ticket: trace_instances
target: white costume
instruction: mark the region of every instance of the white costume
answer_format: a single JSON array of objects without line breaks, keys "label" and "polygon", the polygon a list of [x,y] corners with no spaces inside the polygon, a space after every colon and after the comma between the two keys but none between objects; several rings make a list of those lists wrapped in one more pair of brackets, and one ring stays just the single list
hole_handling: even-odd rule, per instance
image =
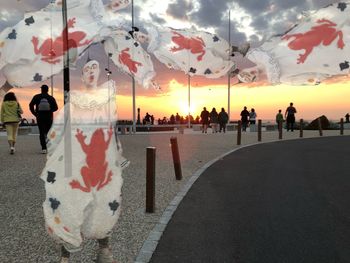
[{"label": "white costume", "polygon": [[151,59],[149,54],[143,49],[141,45],[132,38],[130,34],[125,31],[114,31],[110,37],[107,37],[103,44],[104,44],[105,51],[107,54],[111,54],[111,58],[114,64],[125,73],[134,77],[137,82],[144,87],[147,88],[151,86],[157,89],[158,87],[156,83],[153,80],[156,74],[154,70],[153,63]]},{"label": "white costume", "polygon": [[256,67],[245,69],[238,75],[239,79],[243,82],[250,82],[259,79],[259,71],[266,74],[269,82],[273,84],[282,83],[296,85],[312,85],[320,83],[323,80],[332,76],[349,74],[350,52],[350,2],[332,4],[305,17],[289,31],[281,36],[275,36],[258,48],[250,49],[246,55],[246,57],[257,65]]},{"label": "white costume", "polygon": [[[2,69],[8,83],[15,87],[19,87],[31,85],[41,82],[62,71],[63,67],[63,57],[67,50],[69,50],[71,64],[75,62],[91,44],[99,42],[112,32],[113,29],[122,27],[123,23],[122,19],[107,5],[103,5],[102,0],[69,0],[68,3],[68,48],[64,51],[63,42],[62,15],[62,7],[55,2],[50,4],[42,10],[25,14],[25,18],[13,27],[8,27],[0,33],[0,69]],[[109,0],[113,3],[114,0]]]},{"label": "white costume", "polygon": [[[46,199],[43,204],[44,214],[48,232],[69,250],[73,251],[79,249],[83,238],[102,239],[108,237],[120,214],[122,178],[122,169],[126,163],[121,154],[121,147],[115,136],[112,124],[116,117],[114,81],[109,81],[100,87],[92,86],[86,91],[72,91],[70,97],[70,103],[64,107],[56,118],[52,127],[48,134],[49,140],[47,162],[40,177],[45,181]],[[65,110],[70,110],[70,129],[63,123]],[[68,138],[72,142],[70,147],[65,146],[65,142]],[[91,83],[98,81],[92,77]],[[67,154],[68,149],[71,148],[71,154]],[[70,168],[67,173],[66,167]]]},{"label": "white costume", "polygon": [[187,29],[180,30],[180,29],[149,27],[146,28],[149,38],[149,42],[147,51],[154,54],[157,59],[169,68],[177,70],[181,70],[192,76],[196,75],[208,78],[218,78],[226,74],[234,65],[230,58],[231,47],[227,41],[215,35],[206,32],[194,31]]}]

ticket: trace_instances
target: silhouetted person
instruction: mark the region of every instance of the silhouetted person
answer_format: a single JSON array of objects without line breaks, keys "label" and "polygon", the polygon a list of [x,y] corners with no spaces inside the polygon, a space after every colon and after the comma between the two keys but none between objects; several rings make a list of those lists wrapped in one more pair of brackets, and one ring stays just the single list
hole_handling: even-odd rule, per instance
[{"label": "silhouetted person", "polygon": [[297,113],[296,109],[297,108],[293,107],[293,103],[290,103],[290,105],[286,110],[285,115],[287,123],[287,131],[291,130],[293,133],[294,129],[295,117],[295,113]]},{"label": "silhouetted person", "polygon": [[281,125],[282,125],[284,120],[283,118],[283,114],[281,113],[282,111],[280,108],[278,112],[276,115],[276,122],[279,128],[280,126]]},{"label": "silhouetted person", "polygon": [[248,124],[249,110],[248,112],[246,105],[242,111],[241,110],[240,117],[241,115],[242,129],[243,131],[247,131],[246,130]]},{"label": "silhouetted person", "polygon": [[49,89],[47,85],[41,85],[41,94],[36,94],[32,99],[29,105],[30,110],[32,114],[36,117],[40,135],[40,142],[42,149],[42,153],[45,154],[47,153],[47,149],[46,144],[47,134],[52,126],[53,120],[53,112],[57,111],[58,107],[55,98],[49,95],[48,92]]},{"label": "silhouetted person", "polygon": [[181,117],[177,112],[175,118],[175,123],[178,124],[182,123],[181,122]]},{"label": "silhouetted person", "polygon": [[224,108],[221,108],[221,111],[218,116],[219,126],[219,131],[220,133],[222,129],[225,134],[226,131],[226,125],[228,121],[229,117],[227,113],[225,112]]},{"label": "silhouetted person", "polygon": [[345,116],[345,122],[348,123],[350,122],[349,117],[350,119],[350,116],[348,112]]},{"label": "silhouetted person", "polygon": [[145,125],[146,124],[151,124],[151,114],[150,116],[148,112],[146,112],[146,114],[144,118]]},{"label": "silhouetted person", "polygon": [[194,121],[196,123],[194,124],[199,124],[200,122],[200,117],[197,115]]},{"label": "silhouetted person", "polygon": [[256,125],[256,119],[257,115],[254,108],[252,108],[250,113],[249,114],[249,123],[254,125],[255,123]]},{"label": "silhouetted person", "polygon": [[204,107],[202,112],[201,113],[200,118],[201,116],[202,129],[202,133],[207,133],[207,129],[209,124],[209,111],[207,111],[206,107]]},{"label": "silhouetted person", "polygon": [[214,107],[210,113],[210,124],[212,129],[212,133],[217,133],[218,129],[218,114],[215,108]]},{"label": "silhouetted person", "polygon": [[172,114],[170,117],[170,124],[175,124],[175,116]]}]

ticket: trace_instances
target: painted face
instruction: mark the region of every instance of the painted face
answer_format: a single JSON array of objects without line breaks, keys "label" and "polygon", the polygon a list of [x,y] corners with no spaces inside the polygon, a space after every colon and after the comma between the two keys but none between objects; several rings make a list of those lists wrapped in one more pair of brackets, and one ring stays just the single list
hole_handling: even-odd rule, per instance
[{"label": "painted face", "polygon": [[134,32],[133,34],[135,39],[141,43],[144,43],[149,42],[149,36],[147,34],[140,32]]},{"label": "painted face", "polygon": [[97,85],[98,78],[100,73],[99,63],[95,60],[91,60],[93,61],[90,61],[84,65],[82,73],[82,80],[84,84],[88,87],[96,87]]},{"label": "painted face", "polygon": [[110,2],[110,6],[112,10],[113,11],[118,11],[126,7],[130,4],[130,0],[113,0]]}]

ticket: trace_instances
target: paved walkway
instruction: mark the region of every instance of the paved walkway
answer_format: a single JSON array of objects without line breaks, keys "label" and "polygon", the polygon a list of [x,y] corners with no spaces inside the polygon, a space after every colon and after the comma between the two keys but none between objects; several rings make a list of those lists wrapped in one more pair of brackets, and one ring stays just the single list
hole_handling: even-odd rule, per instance
[{"label": "paved walkway", "polygon": [[[158,134],[154,133],[120,136],[123,147],[124,155],[131,163],[129,167],[123,171],[124,184],[123,191],[122,215],[112,235],[112,251],[119,263],[130,263],[143,258],[145,263],[149,260],[150,255],[146,253],[139,257],[141,251],[149,251],[149,238],[155,238],[152,231],[157,227],[168,207],[174,201],[174,197],[192,181],[193,175],[205,170],[205,164],[223,154],[238,148],[236,144],[236,132],[229,132],[225,134],[206,134],[185,130],[185,134],[171,133]],[[0,133],[0,254],[0,263],[38,263],[58,262],[59,249],[45,231],[42,207],[42,203],[45,198],[44,183],[38,176],[42,170],[45,163],[45,155],[40,154],[40,148],[38,136],[19,136],[15,155],[9,155],[6,136]],[[145,213],[145,149],[149,146],[157,147],[156,174],[156,211],[152,214]],[[183,180],[179,181],[175,180],[171,151],[169,145],[171,136],[177,136],[182,165]],[[93,263],[96,256],[95,252],[97,244],[93,241],[85,241],[82,252],[74,253],[71,263]],[[242,145],[257,143],[257,134],[249,132],[242,134]],[[263,132],[263,142],[275,141],[278,137],[277,132]],[[283,134],[283,140],[295,139],[299,138],[299,132]],[[318,137],[318,131],[304,131],[304,137]],[[339,131],[325,131],[323,136],[339,136]],[[350,130],[346,130],[345,134],[350,136]]]},{"label": "paved walkway", "polygon": [[205,170],[191,188],[178,207],[168,225],[153,255],[151,262],[156,263],[186,262],[275,263],[311,263],[350,262],[350,161],[350,136],[287,141],[258,145],[240,149],[226,156]]}]

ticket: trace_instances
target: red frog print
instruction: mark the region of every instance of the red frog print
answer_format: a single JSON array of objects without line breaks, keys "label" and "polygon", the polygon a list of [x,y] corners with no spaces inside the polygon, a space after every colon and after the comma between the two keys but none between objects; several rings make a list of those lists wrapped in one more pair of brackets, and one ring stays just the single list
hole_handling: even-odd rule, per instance
[{"label": "red frog print", "polygon": [[[63,56],[66,51],[72,48],[75,48],[83,46],[88,45],[93,41],[91,40],[87,40],[83,41],[87,34],[82,31],[68,32],[68,44],[67,49],[64,50],[63,39],[64,41],[64,29],[62,34],[54,40],[50,38],[45,40],[39,48],[39,41],[37,37],[33,36],[32,41],[34,48],[34,54],[42,56],[41,60],[49,63],[50,64],[55,64],[61,61],[59,57]],[[73,18],[68,20],[67,25],[68,29],[70,28],[74,28],[74,23],[75,25],[77,19]]]},{"label": "red frog print", "polygon": [[299,58],[297,60],[297,64],[304,63],[309,55],[313,50],[313,48],[318,46],[322,44],[325,46],[329,46],[336,38],[338,38],[337,45],[338,48],[342,49],[345,45],[343,41],[343,34],[341,30],[336,29],[337,24],[329,20],[324,19],[317,20],[317,24],[321,24],[316,26],[312,27],[310,31],[303,33],[299,33],[282,36],[282,40],[289,40],[290,38],[294,38],[292,41],[288,43],[288,47],[293,50],[300,50],[305,49],[305,54],[299,54]]},{"label": "red frog print", "polygon": [[169,51],[175,52],[183,50],[190,50],[192,54],[200,54],[197,58],[198,61],[201,61],[206,52],[205,49],[205,44],[202,38],[199,37],[193,38],[194,37],[188,38],[178,33],[173,31],[174,37],[173,35],[172,40],[176,45],[177,43],[178,47],[172,47]]},{"label": "red frog print", "polygon": [[75,136],[80,144],[83,151],[86,155],[86,166],[81,167],[81,175],[83,179],[85,185],[81,185],[79,181],[73,179],[70,183],[71,189],[78,189],[84,192],[91,192],[92,188],[97,187],[97,191],[99,190],[109,183],[112,179],[112,171],[107,171],[108,162],[106,160],[106,150],[107,150],[113,134],[111,126],[108,132],[108,136],[107,141],[105,141],[103,129],[99,128],[92,134],[90,143],[88,146],[85,142],[86,137],[81,130],[77,129],[77,134]]},{"label": "red frog print", "polygon": [[142,63],[138,62],[132,60],[130,54],[128,53],[129,49],[130,48],[125,48],[121,53],[119,56],[119,62],[122,64],[126,65],[131,73],[137,73],[137,66],[142,66]]}]

